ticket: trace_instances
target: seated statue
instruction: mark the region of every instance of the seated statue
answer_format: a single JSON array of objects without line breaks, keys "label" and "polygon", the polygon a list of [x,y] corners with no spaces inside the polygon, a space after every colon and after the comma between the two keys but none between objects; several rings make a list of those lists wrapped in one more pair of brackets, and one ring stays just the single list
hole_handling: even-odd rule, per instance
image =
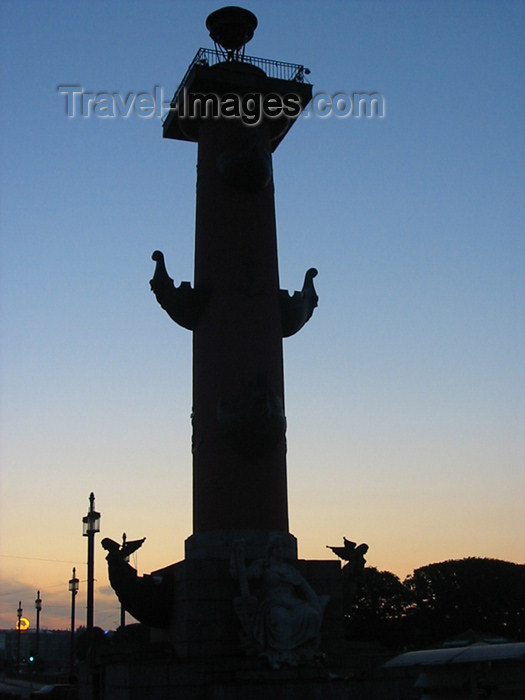
[{"label": "seated statue", "polygon": [[[246,568],[244,558],[244,541],[234,542],[232,557],[232,575],[239,578],[241,585],[241,596],[233,602],[242,624],[248,645],[267,658],[273,668],[279,668],[282,663],[294,666],[315,661],[321,657],[318,651],[323,611],[329,596],[319,597],[298,570],[284,560],[280,535],[273,535],[268,541],[265,558],[257,560]],[[259,582],[259,597],[251,596],[248,586],[250,580]]]}]

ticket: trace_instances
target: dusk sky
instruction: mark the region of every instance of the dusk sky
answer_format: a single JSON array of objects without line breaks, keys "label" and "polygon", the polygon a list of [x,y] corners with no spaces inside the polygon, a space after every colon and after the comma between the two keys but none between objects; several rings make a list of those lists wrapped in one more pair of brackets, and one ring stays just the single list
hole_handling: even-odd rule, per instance
[{"label": "dusk sky", "polygon": [[[300,290],[305,270],[316,266],[319,306],[304,330],[284,341],[290,526],[302,558],[332,559],[328,546],[342,543],[342,537],[369,544],[368,564],[402,577],[429,563],[474,555],[525,563],[525,331],[524,2],[500,0],[300,1],[274,2],[255,0],[244,4],[260,21],[246,54],[305,64],[316,94],[378,92],[386,109],[381,117],[301,115],[273,156],[281,288]],[[85,623],[87,544],[80,525],[92,490],[103,519],[96,546],[95,624],[108,629],[119,625],[119,604],[109,585],[101,537],[148,538],[133,562],[142,575],[181,560],[191,529],[191,333],[172,323],[149,290],[153,250],[162,249],[175,284],[193,279],[196,144],[163,140],[159,109],[145,117],[132,102],[140,92],[170,99],[199,47],[213,47],[204,19],[220,2],[2,0],[1,11],[1,266],[1,407],[0,628],[14,628],[19,599],[34,628],[36,590],[42,592],[42,627],[68,628],[70,600],[67,583],[74,565],[81,582],[77,603],[77,624]],[[63,85],[78,85],[85,93],[111,93],[132,106],[128,115],[67,114]]]}]

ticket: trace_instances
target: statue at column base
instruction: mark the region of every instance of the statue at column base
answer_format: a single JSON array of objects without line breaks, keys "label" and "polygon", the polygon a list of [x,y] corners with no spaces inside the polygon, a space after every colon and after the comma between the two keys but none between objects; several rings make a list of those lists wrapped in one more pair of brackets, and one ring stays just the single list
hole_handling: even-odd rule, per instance
[{"label": "statue at column base", "polygon": [[[234,599],[234,606],[242,626],[241,642],[246,653],[259,655],[267,659],[270,666],[275,669],[283,665],[296,666],[320,662],[324,656],[319,652],[320,633],[323,614],[329,596],[318,596],[298,570],[284,559],[279,535],[273,535],[268,541],[265,559],[256,560],[246,568],[244,556],[244,544],[242,540],[235,542],[232,549],[231,574],[240,580],[241,596]],[[251,595],[248,585],[249,579],[259,582],[259,596]]]},{"label": "statue at column base", "polygon": [[173,598],[173,585],[167,572],[163,575],[160,571],[156,576],[148,575],[138,576],[136,571],[126,560],[129,554],[133,551],[132,546],[137,550],[144,540],[127,543],[121,547],[118,543],[109,538],[104,538],[101,543],[103,548],[108,552],[106,557],[110,582],[120,602],[129,613],[140,622],[149,626],[161,629],[167,629],[170,625],[171,613]]},{"label": "statue at column base", "polygon": [[345,615],[349,612],[351,603],[354,599],[357,593],[358,587],[362,577],[366,561],[364,557],[369,548],[367,544],[363,543],[357,546],[356,543],[343,536],[343,546],[326,546],[341,559],[346,562],[342,570],[343,597],[345,602]]}]

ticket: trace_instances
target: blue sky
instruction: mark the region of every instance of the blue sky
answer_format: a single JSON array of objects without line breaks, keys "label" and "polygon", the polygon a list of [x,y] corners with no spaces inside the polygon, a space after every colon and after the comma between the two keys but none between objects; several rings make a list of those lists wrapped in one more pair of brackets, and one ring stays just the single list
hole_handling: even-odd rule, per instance
[{"label": "blue sky", "polygon": [[[306,268],[318,267],[319,307],[305,329],[285,342],[290,528],[298,538],[300,557],[331,557],[325,546],[348,538],[369,543],[368,563],[404,576],[420,565],[449,558],[487,556],[523,562],[524,350],[524,104],[524,2],[433,1],[257,2],[244,4],[260,21],[246,54],[308,65],[315,93],[380,92],[387,106],[384,118],[300,117],[274,155],[281,288],[299,289]],[[219,4],[212,2],[39,2],[6,0],[2,3],[1,230],[2,347],[0,568],[4,581],[0,598],[0,627],[12,626],[21,597],[31,610],[38,587],[43,595],[42,625],[67,627],[67,582],[74,564],[85,579],[85,544],[80,529],[93,490],[104,536],[148,537],[136,560],[141,574],[182,559],[184,539],[191,534],[191,334],[170,322],[149,291],[153,249],[163,249],[174,280],[192,280],[196,144],[163,140],[160,118],[67,118],[59,85],[78,84],[87,92],[152,93],[157,85],[170,98],[199,47],[213,47],[203,21]],[[97,624],[118,625],[118,605],[108,586],[102,549],[97,545]]]}]

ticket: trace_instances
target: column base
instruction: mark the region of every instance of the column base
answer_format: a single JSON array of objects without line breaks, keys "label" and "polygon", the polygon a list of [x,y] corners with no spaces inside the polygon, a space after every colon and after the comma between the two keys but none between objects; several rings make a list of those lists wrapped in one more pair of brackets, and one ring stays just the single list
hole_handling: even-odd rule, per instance
[{"label": "column base", "polygon": [[265,557],[268,540],[274,535],[280,535],[284,558],[288,560],[297,560],[297,541],[293,534],[267,530],[214,530],[191,535],[185,542],[185,560],[204,559],[225,559],[229,561],[231,556],[233,543],[237,540],[244,540],[246,558],[252,560]]}]

